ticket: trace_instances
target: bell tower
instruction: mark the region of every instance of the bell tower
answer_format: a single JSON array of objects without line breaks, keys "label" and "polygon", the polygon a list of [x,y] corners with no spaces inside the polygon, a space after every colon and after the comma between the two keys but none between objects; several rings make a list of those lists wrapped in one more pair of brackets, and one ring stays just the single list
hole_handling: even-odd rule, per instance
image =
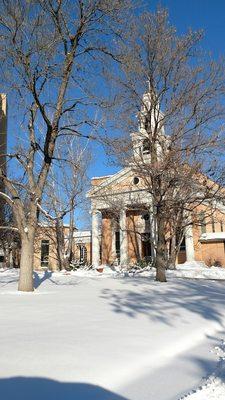
[{"label": "bell tower", "polygon": [[[160,122],[163,118],[163,114],[160,110],[158,102],[155,107],[151,107],[152,97],[150,91],[144,94],[142,98],[142,102],[141,109],[137,116],[139,121],[138,131],[131,134],[131,136],[133,147],[133,155],[136,160],[150,161],[151,147],[151,140],[148,131],[150,123],[151,125],[151,131],[154,132],[156,124]],[[169,143],[169,138],[165,135],[165,131],[163,125],[157,135],[156,145],[157,149],[157,155],[159,158],[162,157],[165,147],[168,147]]]}]

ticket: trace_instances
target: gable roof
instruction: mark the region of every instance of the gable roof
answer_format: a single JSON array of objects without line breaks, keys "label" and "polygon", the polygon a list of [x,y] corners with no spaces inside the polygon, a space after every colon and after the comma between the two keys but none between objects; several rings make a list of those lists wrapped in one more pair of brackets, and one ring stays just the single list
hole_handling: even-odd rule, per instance
[{"label": "gable roof", "polygon": [[130,175],[132,174],[132,170],[131,167],[127,167],[112,175],[107,178],[101,183],[98,185],[94,185],[87,193],[87,197],[91,197],[89,198],[96,196],[101,195],[101,191],[102,192],[107,188],[113,187],[115,185],[116,186],[126,179]]}]

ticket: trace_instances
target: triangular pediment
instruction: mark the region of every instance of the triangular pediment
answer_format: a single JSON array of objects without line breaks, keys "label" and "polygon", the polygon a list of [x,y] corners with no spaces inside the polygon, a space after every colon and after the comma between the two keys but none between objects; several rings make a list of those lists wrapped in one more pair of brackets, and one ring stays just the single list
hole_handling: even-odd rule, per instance
[{"label": "triangular pediment", "polygon": [[135,174],[131,167],[128,167],[123,169],[115,174],[110,176],[101,183],[93,186],[91,190],[87,193],[87,197],[92,198],[90,197],[110,195],[114,194],[131,192],[133,191],[144,190],[144,188],[141,184],[141,179],[139,183],[134,183]]}]

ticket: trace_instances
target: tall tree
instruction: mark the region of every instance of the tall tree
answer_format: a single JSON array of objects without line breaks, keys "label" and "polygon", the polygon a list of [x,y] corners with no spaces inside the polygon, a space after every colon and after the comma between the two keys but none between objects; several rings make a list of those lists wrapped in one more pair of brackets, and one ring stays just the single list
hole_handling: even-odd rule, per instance
[{"label": "tall tree", "polygon": [[[73,258],[74,233],[76,228],[75,223],[75,214],[81,213],[81,207],[83,212],[87,204],[86,193],[88,185],[87,171],[91,160],[91,156],[88,145],[82,148],[78,138],[74,138],[72,141],[65,137],[57,149],[57,157],[61,160],[56,166],[52,166],[46,186],[41,211],[53,228],[49,232],[55,238],[57,254],[58,264],[60,270],[69,268]],[[65,219],[67,217],[68,223],[65,227]]]},{"label": "tall tree", "polygon": [[[89,128],[96,125],[95,109],[101,103],[100,98],[103,83],[101,73],[103,66],[117,60],[118,52],[117,42],[121,37],[129,9],[129,1],[105,0],[2,0],[0,6],[0,18],[1,80],[2,86],[9,95],[9,106],[16,108],[16,119],[9,134],[15,133],[16,147],[7,155],[9,175],[1,168],[0,175],[8,194],[0,193],[11,206],[21,239],[21,253],[19,291],[33,291],[33,264],[34,240],[39,208],[40,208],[46,182],[52,162],[58,163],[54,153],[60,136],[73,134],[84,138],[89,136]],[[10,174],[10,164],[14,172],[14,178]]]},{"label": "tall tree", "polygon": [[[123,73],[113,77],[114,87],[120,87],[120,95],[117,99],[116,122],[122,122],[127,132],[132,133],[132,141],[127,136],[109,141],[120,164],[131,167],[151,196],[152,202],[150,211],[154,221],[155,231],[154,236],[156,279],[160,281],[166,281],[168,227],[173,233],[191,223],[191,215],[194,209],[205,201],[209,203],[218,192],[218,186],[211,180],[206,178],[202,173],[215,178],[215,170],[216,148],[223,132],[222,116],[224,111],[221,100],[224,92],[224,66],[222,62],[212,60],[200,50],[200,44],[203,33],[190,31],[182,36],[178,36],[174,27],[169,24],[167,10],[159,9],[154,13],[145,13],[139,17],[139,23],[132,27],[128,45],[124,44]],[[139,130],[137,130],[137,118],[138,114]]]}]

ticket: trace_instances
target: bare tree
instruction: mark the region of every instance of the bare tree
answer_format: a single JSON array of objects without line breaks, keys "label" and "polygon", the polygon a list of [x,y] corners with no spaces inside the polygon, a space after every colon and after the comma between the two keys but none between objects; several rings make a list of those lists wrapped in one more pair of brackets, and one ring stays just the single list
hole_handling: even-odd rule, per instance
[{"label": "bare tree", "polygon": [[[33,291],[33,264],[34,240],[37,223],[38,211],[41,206],[44,188],[52,163],[56,163],[55,150],[59,137],[72,134],[85,138],[89,138],[89,128],[96,125],[95,109],[101,103],[100,98],[102,87],[101,74],[102,68],[118,59],[117,44],[121,37],[129,9],[129,1],[105,0],[2,0],[0,6],[0,17],[1,83],[9,98],[10,107],[16,108],[16,117],[13,129],[16,137],[17,144],[12,152],[7,155],[9,175],[1,169],[0,176],[9,194],[1,192],[1,196],[11,205],[21,239],[21,253],[19,291]],[[10,176],[10,171],[14,170],[14,177]]]},{"label": "bare tree", "polygon": [[[219,181],[215,174],[216,149],[223,132],[222,116],[224,112],[221,99],[224,92],[224,67],[222,62],[215,62],[201,52],[199,45],[203,33],[190,31],[182,36],[178,36],[174,27],[169,24],[167,10],[159,9],[154,13],[144,13],[139,19],[140,23],[133,27],[129,45],[124,45],[123,73],[113,77],[114,88],[120,86],[120,95],[117,99],[116,120],[121,125],[121,120],[127,132],[132,133],[132,141],[126,136],[109,141],[111,154],[113,149],[115,156],[123,166],[131,168],[151,196],[152,203],[150,211],[154,221],[155,231],[154,236],[155,252],[156,280],[166,281],[165,271],[168,257],[168,240],[180,231],[179,244],[181,240],[184,227],[191,223],[192,214],[200,204],[210,204],[215,196],[219,197],[219,186],[213,181]],[[138,131],[135,116],[138,116],[139,127]],[[179,245],[172,257],[174,262]]]},{"label": "bare tree", "polygon": [[[57,150],[57,157],[63,161],[58,163],[57,168],[52,167],[49,176],[43,200],[42,214],[49,220],[54,229],[50,231],[56,237],[56,247],[59,270],[68,269],[73,259],[73,254],[74,232],[76,228],[75,223],[75,213],[80,208],[84,209],[87,202],[85,195],[88,185],[87,170],[90,164],[91,156],[88,145],[82,148],[80,144],[77,144],[78,139],[72,141],[67,138],[61,142]],[[65,226],[64,220],[68,215],[69,225]]]}]

